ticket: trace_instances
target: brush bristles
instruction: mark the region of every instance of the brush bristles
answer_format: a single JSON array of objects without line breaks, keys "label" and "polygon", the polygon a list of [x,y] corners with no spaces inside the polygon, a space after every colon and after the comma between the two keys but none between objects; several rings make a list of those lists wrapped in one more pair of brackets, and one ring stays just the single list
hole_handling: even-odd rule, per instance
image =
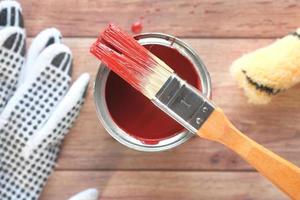
[{"label": "brush bristles", "polygon": [[152,66],[151,69],[151,74],[150,72],[148,76],[145,76],[143,82],[141,82],[143,87],[142,88],[141,92],[150,99],[153,99],[158,92],[161,88],[172,75],[173,74],[173,70],[171,71],[162,66],[164,65],[168,66],[160,60],[155,56],[153,54],[149,55],[155,60],[160,61],[163,63],[158,62],[157,65]]},{"label": "brush bristles", "polygon": [[111,69],[135,88],[141,92],[150,99],[153,99],[162,86],[169,78],[173,74],[173,70],[162,61],[137,42],[136,40],[113,24],[110,24],[99,37],[97,41],[91,46],[91,52]]}]

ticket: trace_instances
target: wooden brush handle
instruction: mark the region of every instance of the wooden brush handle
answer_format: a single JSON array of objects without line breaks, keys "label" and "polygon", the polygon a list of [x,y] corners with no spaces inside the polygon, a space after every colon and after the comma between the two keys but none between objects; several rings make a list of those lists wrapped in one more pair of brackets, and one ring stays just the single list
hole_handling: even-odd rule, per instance
[{"label": "wooden brush handle", "polygon": [[287,194],[290,198],[295,199],[300,199],[300,168],[291,163],[284,159],[262,146],[257,143],[246,136],[234,127],[224,114],[220,108],[216,108],[213,112],[197,133],[201,137],[221,143],[228,147],[232,150],[237,153],[255,168],[264,176],[267,178],[280,189]]}]

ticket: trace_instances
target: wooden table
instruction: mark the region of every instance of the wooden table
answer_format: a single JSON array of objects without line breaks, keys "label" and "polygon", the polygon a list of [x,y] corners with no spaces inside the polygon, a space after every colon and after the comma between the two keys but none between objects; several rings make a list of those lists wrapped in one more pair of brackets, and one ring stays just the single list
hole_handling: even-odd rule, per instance
[{"label": "wooden table", "polygon": [[96,116],[92,93],[92,87],[99,62],[89,54],[89,47],[96,36],[108,22],[116,22],[128,30],[133,22],[143,17],[144,32],[153,31],[162,32],[178,36],[194,48],[201,56],[210,72],[212,80],[214,101],[223,108],[235,125],[252,138],[289,160],[300,166],[300,86],[295,87],[279,95],[268,106],[254,106],[247,104],[246,99],[229,74],[228,69],[232,61],[244,53],[271,43],[276,37],[280,37],[296,29],[300,24],[300,3],[295,0],[257,0],[253,1],[225,0],[192,0],[186,1],[172,0],[167,1],[151,0],[48,0],[40,1],[26,0],[22,2],[28,34],[31,38],[44,28],[53,26],[59,28],[65,37],[64,41],[72,49],[74,56],[74,79],[84,72],[89,72],[93,77],[82,113],[66,140],[55,172],[50,179],[42,196],[41,200],[65,200],[73,194],[89,187],[96,187],[101,191],[102,199],[134,199],[151,200],[156,199],[221,200],[275,200],[288,199],[283,194],[236,155],[221,145],[200,139],[195,137],[179,147],[169,151],[158,153],[143,153],[128,149],[114,140],[103,128]]}]

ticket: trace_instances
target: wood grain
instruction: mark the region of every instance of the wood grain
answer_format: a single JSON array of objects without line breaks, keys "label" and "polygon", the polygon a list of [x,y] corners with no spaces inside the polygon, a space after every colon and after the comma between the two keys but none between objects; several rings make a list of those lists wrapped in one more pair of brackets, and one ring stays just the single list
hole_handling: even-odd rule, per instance
[{"label": "wood grain", "polygon": [[167,1],[151,0],[109,0],[105,1],[75,0],[49,0],[45,1],[25,0],[21,0],[26,19],[26,24],[29,35],[34,35],[45,27],[54,26],[60,29],[65,36],[95,36],[110,22],[114,22],[129,30],[132,23],[142,18],[145,32],[151,31],[162,32],[182,37],[240,37],[279,37],[292,31],[298,27],[300,23],[300,5],[297,0],[289,0],[291,1],[279,0],[275,1],[269,0],[247,0],[243,1],[235,0],[171,0]]},{"label": "wood grain", "polygon": [[[258,142],[292,162],[300,166],[299,154],[300,152],[300,105],[299,86],[291,89],[275,97],[269,106],[254,106],[247,104],[246,100],[241,89],[238,88],[233,79],[229,75],[228,68],[231,62],[245,52],[252,50],[270,43],[272,40],[256,39],[184,39],[190,45],[200,54],[211,74],[213,89],[213,99],[223,109],[230,119],[239,129]],[[128,149],[114,140],[104,129],[97,119],[92,94],[92,82],[88,92],[86,103],[78,120],[67,139],[59,160],[58,170],[72,170],[123,169],[180,170],[252,170],[252,168],[232,152],[221,145],[198,138],[193,138],[181,146],[172,150],[164,152],[147,154]],[[89,54],[89,46],[93,40],[81,38],[82,39],[65,39],[66,44],[70,46],[74,54],[74,77],[78,77],[79,73],[89,72],[94,80],[98,65],[98,61]]]},{"label": "wood grain", "polygon": [[168,199],[179,200],[232,200],[282,200],[287,198],[261,176],[254,172],[199,172],[176,172],[160,171],[156,172],[144,171],[135,172],[121,171],[97,171],[93,172],[89,171],[73,171],[71,172],[56,172],[51,178],[40,200],[64,200],[76,193],[89,187],[98,188],[101,192],[101,200],[116,200],[120,199],[125,200],[137,199],[142,200],[164,200]]},{"label": "wood grain", "polygon": [[[58,170],[54,174],[46,188],[41,199],[46,200],[51,199],[64,200],[73,194],[89,187],[99,188],[102,192],[102,199],[213,199],[241,199],[245,200],[256,199],[276,200],[287,199],[281,193],[266,180],[256,173],[248,172],[208,172],[212,170],[222,170],[226,171],[237,170],[252,170],[252,168],[233,153],[218,144],[196,138],[171,151],[149,154],[133,151],[123,146],[110,137],[105,131],[96,116],[92,95],[92,82],[88,92],[87,101],[78,120],[67,139],[59,160]],[[250,39],[185,39],[201,56],[211,73],[213,86],[213,98],[217,104],[223,108],[234,124],[250,136],[283,156],[299,165],[299,137],[300,132],[299,121],[299,93],[300,87],[296,87],[274,98],[271,104],[265,107],[256,107],[247,104],[242,92],[231,78],[228,72],[228,67],[232,61],[243,53],[267,44],[272,40]],[[74,56],[74,78],[85,72],[89,72],[94,80],[99,62],[88,53],[89,46],[94,39],[74,38],[64,40],[72,49]],[[194,170],[210,170],[207,172],[198,172]],[[109,171],[85,171],[90,170],[107,170]],[[122,169],[138,171],[118,171]],[[156,170],[154,171],[140,171],[141,170]],[[181,172],[176,170],[190,170]]]},{"label": "wood grain", "polygon": [[280,37],[296,29],[300,23],[300,3],[296,0],[247,0],[243,1],[235,0],[164,0],[100,0],[96,1],[86,0],[20,0],[24,11],[27,34],[32,37],[46,27],[58,27],[67,38],[63,41],[72,49],[74,56],[74,79],[84,72],[89,72],[92,76],[85,105],[77,122],[66,139],[57,168],[46,187],[40,200],[65,200],[72,195],[89,187],[95,187],[101,190],[102,195],[101,199],[135,199],[148,200],[152,199],[219,200],[252,200],[256,199],[269,200],[281,200],[287,198],[257,172],[249,172],[252,168],[232,152],[221,145],[195,137],[179,147],[169,151],[158,153],[144,153],[131,150],[115,141],[104,129],[97,119],[92,94],[92,86],[99,62],[88,53],[93,38],[110,22],[116,22],[129,32],[132,23],[138,20],[142,21],[145,32],[151,31],[168,33],[176,36],[196,39],[185,39],[201,56],[210,72],[213,86],[213,99],[225,112],[233,123],[242,131],[255,140],[299,166],[300,144],[300,86],[295,87],[277,96],[268,106],[258,107],[247,104],[242,91],[238,88],[228,73],[230,63],[244,53],[270,43],[270,39],[240,39],[244,38],[269,38]]},{"label": "wood grain", "polygon": [[210,140],[215,141],[226,146],[238,154],[258,171],[275,185],[283,192],[287,195],[292,199],[300,199],[300,195],[299,191],[300,185],[300,169],[296,166],[252,140],[245,135],[234,126],[232,124],[224,113],[222,109],[217,107],[211,114],[207,120],[204,123],[197,133],[201,137]]}]

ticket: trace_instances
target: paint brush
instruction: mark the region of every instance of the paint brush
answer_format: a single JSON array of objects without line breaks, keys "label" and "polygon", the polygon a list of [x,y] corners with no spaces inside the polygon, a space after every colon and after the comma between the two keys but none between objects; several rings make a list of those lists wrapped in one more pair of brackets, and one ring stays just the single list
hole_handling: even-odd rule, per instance
[{"label": "paint brush", "polygon": [[296,166],[267,149],[246,136],[233,126],[221,109],[204,96],[199,91],[175,74],[171,68],[141,45],[132,37],[115,25],[111,24],[100,34],[98,39],[92,46],[90,51],[112,70],[152,101],[155,105],[191,132],[201,137],[221,143],[228,147],[239,155],[248,162],[280,189],[293,199],[300,199],[300,169]]}]

